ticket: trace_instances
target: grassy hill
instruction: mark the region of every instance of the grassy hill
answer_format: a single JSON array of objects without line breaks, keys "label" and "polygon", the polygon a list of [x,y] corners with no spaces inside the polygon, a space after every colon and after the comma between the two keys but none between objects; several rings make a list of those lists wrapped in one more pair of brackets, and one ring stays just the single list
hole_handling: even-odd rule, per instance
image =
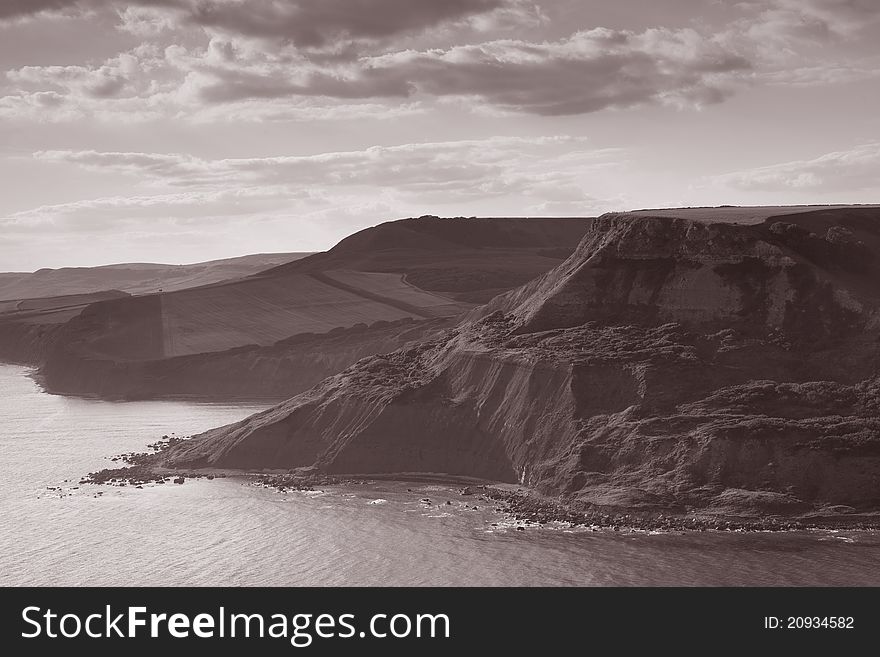
[{"label": "grassy hill", "polygon": [[[184,289],[100,301],[67,313],[59,324],[57,308],[11,315],[5,326],[0,315],[0,355],[17,360],[38,360],[49,384],[63,380],[66,391],[78,391],[78,380],[90,382],[80,391],[108,390],[108,376],[120,390],[127,387],[121,379],[143,377],[143,368],[132,363],[146,363],[154,381],[148,395],[174,394],[175,382],[163,378],[158,362],[200,354],[211,355],[245,347],[267,348],[296,335],[330,335],[335,331],[410,320],[428,323],[465,314],[481,302],[546,272],[570,254],[589,225],[590,219],[445,219],[426,217],[383,224],[352,235],[327,252],[292,261],[251,276]],[[384,327],[373,338],[358,330],[350,334],[358,346],[342,350],[339,335],[333,334],[335,356],[317,368],[326,376],[372,352],[395,344]],[[270,359],[300,361],[301,345],[291,344],[287,351],[272,351]],[[240,363],[242,395],[246,393],[249,367]],[[25,340],[14,325],[31,327]],[[205,357],[199,366],[211,370]],[[21,358],[22,343],[29,357]],[[206,391],[215,384],[206,380]]]},{"label": "grassy hill", "polygon": [[42,269],[32,273],[0,273],[0,300],[14,300],[79,295],[111,290],[118,290],[134,294],[142,294],[183,289],[251,275],[267,269],[309,255],[304,253],[274,253],[252,255],[185,265],[174,265],[147,263],[118,264],[95,267],[68,267],[56,269]]}]

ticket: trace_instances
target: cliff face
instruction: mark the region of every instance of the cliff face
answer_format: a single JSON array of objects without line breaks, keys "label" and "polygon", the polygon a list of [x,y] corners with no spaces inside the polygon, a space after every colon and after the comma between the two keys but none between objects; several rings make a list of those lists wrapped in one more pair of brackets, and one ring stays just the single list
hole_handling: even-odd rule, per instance
[{"label": "cliff face", "polygon": [[157,462],[176,467],[292,468],[311,465],[333,473],[443,472],[525,484],[576,503],[621,509],[706,509],[727,512],[792,513],[831,506],[876,509],[880,504],[880,362],[877,289],[880,215],[806,213],[750,226],[705,223],[674,218],[610,215],[597,220],[568,261],[524,287],[497,298],[445,335],[391,354],[368,358],[283,404],[231,426],[212,430],[157,456]]},{"label": "cliff face", "polygon": [[864,329],[874,318],[862,297],[875,297],[871,285],[879,271],[868,246],[851,229],[832,223],[821,237],[794,223],[778,221],[752,226],[719,223],[709,224],[682,219],[611,214],[596,223],[568,261],[548,275],[487,305],[477,316],[504,309],[517,317],[517,332],[530,333],[579,325],[591,320],[617,324],[678,322],[689,327],[715,326],[761,336],[772,330],[784,331],[788,337],[810,342],[835,339]]}]

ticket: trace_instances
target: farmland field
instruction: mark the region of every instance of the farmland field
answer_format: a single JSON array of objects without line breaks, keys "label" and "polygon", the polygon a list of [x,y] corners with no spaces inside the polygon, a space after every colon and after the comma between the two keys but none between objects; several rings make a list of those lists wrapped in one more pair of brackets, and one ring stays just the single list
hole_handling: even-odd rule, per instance
[{"label": "farmland field", "polygon": [[[304,332],[324,333],[338,327],[349,327],[359,323],[371,324],[380,320],[390,321],[411,317],[432,316],[431,309],[449,305],[449,315],[463,308],[440,297],[420,291],[403,283],[400,275],[370,274],[347,276],[343,273],[338,281],[350,289],[344,289],[328,284],[309,274],[242,281],[232,285],[211,286],[161,295],[164,355],[168,357],[222,350],[249,344],[269,345],[279,340]],[[391,303],[383,303],[380,297],[387,297]],[[362,288],[364,297],[354,290]]]},{"label": "farmland field", "polygon": [[357,288],[401,303],[410,305],[421,309],[430,310],[430,314],[439,315],[450,315],[462,311],[462,304],[439,294],[428,292],[406,282],[405,275],[397,273],[388,273],[347,270],[331,270],[323,272],[325,276],[353,288]]},{"label": "farmland field", "polygon": [[[592,221],[588,219],[442,219],[429,217],[388,222],[353,234],[328,251],[299,259],[297,254],[265,254],[184,266],[133,264],[37,271],[32,274],[0,274],[0,319],[11,335],[34,334],[31,325],[64,326],[50,335],[60,371],[79,377],[71,362],[111,364],[161,360],[250,346],[271,346],[279,341],[306,333],[321,335],[358,326],[409,319],[430,321],[440,318],[452,318],[551,269],[571,253]],[[77,295],[95,285],[101,295],[131,295],[97,301],[99,297],[32,301],[34,297],[58,296],[59,291]],[[216,281],[182,289],[177,285],[192,285],[212,279]],[[4,303],[3,291],[10,293],[11,303]]]},{"label": "farmland field", "polygon": [[278,253],[274,254],[259,254],[186,265],[169,265],[145,263],[135,263],[89,267],[69,267],[58,269],[44,269],[31,273],[0,273],[0,301],[89,294],[112,290],[119,290],[134,294],[145,294],[163,291],[167,292],[250,276],[272,267],[299,259],[307,253]]},{"label": "farmland field", "polygon": [[94,293],[18,300],[0,301],[0,315],[12,316],[17,321],[29,324],[56,324],[63,323],[78,315],[86,305],[99,301],[126,297],[124,293],[112,291]]},{"label": "farmland field", "polygon": [[869,208],[878,206],[850,206],[816,205],[814,206],[728,206],[697,208],[644,209],[632,211],[626,214],[641,216],[670,217],[688,219],[707,222],[721,222],[745,224],[757,224],[773,217],[844,208],[864,207]]}]

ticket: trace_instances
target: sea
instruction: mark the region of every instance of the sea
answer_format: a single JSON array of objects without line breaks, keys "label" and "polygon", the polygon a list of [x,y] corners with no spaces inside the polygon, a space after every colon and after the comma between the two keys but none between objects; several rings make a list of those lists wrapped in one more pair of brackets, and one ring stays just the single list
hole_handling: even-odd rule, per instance
[{"label": "sea", "polygon": [[257,486],[252,477],[188,480],[183,484],[148,485],[142,488],[79,484],[81,476],[98,469],[119,466],[109,459],[124,452],[141,451],[164,435],[185,436],[244,418],[263,406],[172,401],[112,402],[47,394],[35,383],[28,368],[0,364],[0,585],[362,586],[390,585],[445,586],[616,586],[641,585],[722,586],[765,585],[880,585],[880,531],[804,531],[775,533],[596,531],[559,524],[525,529],[477,498],[459,495],[460,486],[433,483],[376,481],[304,493],[282,492]]}]

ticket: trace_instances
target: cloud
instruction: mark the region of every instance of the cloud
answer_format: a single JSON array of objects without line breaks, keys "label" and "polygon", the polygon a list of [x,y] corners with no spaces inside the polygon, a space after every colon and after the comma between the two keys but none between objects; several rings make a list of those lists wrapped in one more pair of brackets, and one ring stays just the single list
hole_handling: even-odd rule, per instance
[{"label": "cloud", "polygon": [[[876,75],[876,63],[861,57],[831,53],[820,45],[832,39],[840,44],[875,33],[880,26],[880,4],[874,0],[747,0],[736,3],[742,18],[713,32],[690,29],[654,28],[639,32],[601,28],[582,30],[557,40],[541,41],[533,37],[480,40],[480,30],[520,28],[520,34],[547,19],[530,0],[328,0],[139,0],[123,3],[112,0],[42,0],[34,3],[12,2],[4,6],[8,16],[51,10],[116,11],[120,27],[160,53],[147,56],[124,52],[97,66],[61,67],[29,67],[9,72],[9,81],[20,85],[0,100],[0,114],[25,118],[41,106],[40,121],[95,115],[131,120],[162,115],[195,120],[216,120],[232,114],[239,120],[264,120],[269,117],[310,117],[344,104],[346,113],[382,116],[382,110],[421,104],[422,109],[440,102],[469,102],[474,110],[552,116],[586,114],[607,109],[655,105],[701,107],[726,100],[746,83],[813,85],[869,79]],[[49,97],[32,95],[51,91],[65,97],[51,106],[39,104]],[[138,103],[98,104],[99,100],[140,99]],[[121,70],[122,58],[130,59],[128,70]],[[430,39],[413,40],[414,35],[432,34]]]},{"label": "cloud", "polygon": [[[32,270],[46,265],[106,264],[109,259],[121,262],[130,261],[185,262],[250,253],[283,250],[320,250],[348,233],[352,222],[363,228],[382,216],[377,200],[339,196],[327,200],[309,190],[255,187],[206,191],[191,191],[144,196],[112,196],[39,207],[0,218],[0,258],[9,270]],[[341,225],[332,222],[346,216]]]},{"label": "cloud", "polygon": [[791,33],[804,35],[808,37],[813,36],[834,35],[843,37],[869,30],[880,22],[880,4],[873,0],[776,0],[774,7],[769,10],[776,19],[776,24]]},{"label": "cloud", "polygon": [[141,38],[155,38],[164,32],[175,29],[177,25],[173,14],[159,7],[139,6],[126,6],[117,10],[119,18],[118,29]]},{"label": "cloud", "polygon": [[114,9],[119,13],[122,29],[140,35],[151,35],[176,26],[194,26],[231,35],[282,42],[306,49],[333,49],[352,42],[380,42],[399,35],[414,34],[449,24],[473,21],[475,27],[487,27],[496,21],[500,24],[535,18],[538,9],[522,0],[355,0],[262,0],[258,2],[243,0],[137,0],[126,2],[119,0],[5,0],[0,7],[0,20],[14,19],[49,12],[71,11],[78,12]]},{"label": "cloud", "polygon": [[754,84],[811,86],[836,84],[873,79],[877,73],[876,48],[874,44],[880,25],[880,4],[874,0],[742,0],[732,5],[741,12],[741,17],[716,32],[713,39],[734,52],[738,52],[752,63],[754,74],[751,79]]},{"label": "cloud", "polygon": [[522,193],[545,196],[561,185],[572,189],[578,176],[621,159],[621,152],[614,149],[587,150],[584,140],[571,137],[518,138],[498,137],[487,139],[371,147],[360,151],[334,152],[305,156],[289,156],[208,160],[181,154],[168,154],[80,151],[44,151],[33,154],[38,159],[49,162],[71,164],[96,172],[126,174],[151,184],[175,187],[208,187],[270,185],[346,187],[363,186],[393,189],[413,195],[439,191],[453,199],[475,195]]},{"label": "cloud", "polygon": [[811,160],[799,160],[724,174],[710,179],[713,184],[745,191],[776,191],[793,190],[813,193],[858,192],[869,190],[880,190],[880,142],[871,142],[847,150],[828,153]]},{"label": "cloud", "polygon": [[[880,25],[880,4],[873,0],[753,0],[740,3],[746,10],[747,15],[727,28],[719,37],[723,39],[753,48],[769,59],[775,57],[783,59],[826,48],[831,42],[844,46],[861,38],[876,39],[876,30]],[[828,55],[827,49],[823,54]]]},{"label": "cloud", "polygon": [[445,51],[403,52],[376,58],[370,70],[387,71],[386,76],[407,81],[422,93],[438,96],[455,95],[476,97],[501,109],[544,115],[584,114],[612,107],[629,107],[648,103],[699,105],[721,101],[730,93],[729,82],[750,69],[749,61],[705,39],[693,30],[654,29],[639,33],[599,28],[577,33],[560,41],[540,44],[508,40],[453,48]]},{"label": "cloud", "polygon": [[[146,227],[158,222],[166,226],[211,226],[218,221],[249,221],[256,217],[329,217],[339,211],[341,217],[379,202],[390,214],[360,218],[367,224],[396,216],[419,215],[428,212],[470,214],[490,205],[502,213],[522,214],[524,208],[532,208],[535,214],[559,214],[565,207],[569,213],[585,215],[611,208],[586,188],[599,173],[621,162],[626,155],[615,149],[590,149],[584,139],[568,137],[519,138],[498,137],[490,139],[408,144],[314,155],[209,160],[181,154],[80,151],[45,151],[34,154],[41,161],[80,168],[99,174],[125,174],[140,182],[144,193],[99,198],[39,207],[0,218],[0,226],[5,234],[38,234],[50,228],[74,233]],[[340,236],[351,226],[338,226]]]},{"label": "cloud", "polygon": [[35,157],[43,161],[71,164],[94,172],[125,174],[155,188],[219,189],[245,187],[272,187],[278,189],[322,191],[329,199],[338,194],[391,193],[395,198],[409,203],[430,204],[464,203],[513,195],[541,201],[592,199],[582,188],[591,172],[620,160],[622,154],[616,150],[589,150],[580,139],[557,137],[535,139],[501,138],[374,147],[359,151],[325,153],[316,155],[206,160],[181,154],[113,153],[89,151],[49,151],[36,153]]},{"label": "cloud", "polygon": [[494,12],[512,4],[506,0],[366,0],[291,0],[287,2],[266,2],[258,3],[239,1],[189,3],[184,9],[186,20],[204,27],[219,29],[228,33],[251,37],[276,39],[303,48],[324,48],[338,43],[354,40],[368,40],[377,41],[401,34],[417,32],[449,22]]},{"label": "cloud", "polygon": [[[122,28],[145,40],[140,47],[110,58],[100,65],[24,67],[6,74],[16,88],[0,101],[0,111],[12,116],[25,115],[34,104],[31,94],[52,91],[65,97],[55,114],[66,118],[79,109],[81,114],[112,114],[113,105],[96,106],[95,100],[141,99],[142,112],[197,117],[216,105],[300,103],[313,107],[380,102],[388,107],[440,99],[465,99],[496,110],[551,116],[583,114],[610,108],[624,108],[648,104],[700,106],[723,101],[751,71],[751,62],[735,50],[692,29],[650,29],[640,32],[595,28],[553,41],[502,39],[432,48],[393,48],[404,35],[453,26],[484,29],[494,21],[511,26],[542,16],[527,0],[299,0],[246,3],[240,0],[141,0],[118,7]],[[158,35],[169,26],[169,16],[180,26],[207,29],[210,39],[204,48],[180,45],[182,38],[162,48]],[[101,4],[83,0],[51,6],[96,7]],[[132,114],[131,103],[115,108],[121,113]],[[258,39],[273,39],[271,48]],[[443,38],[458,40],[453,32]]]},{"label": "cloud", "polygon": [[231,218],[257,214],[263,211],[275,210],[294,201],[308,202],[311,198],[308,191],[266,187],[241,187],[243,188],[208,191],[192,191],[164,194],[133,196],[112,196],[37,207],[0,218],[0,225],[7,232],[42,232],[49,228],[74,230],[74,232],[111,231],[134,225],[148,225],[159,222],[177,226],[195,224],[208,225],[220,217]]},{"label": "cloud", "polygon": [[83,98],[88,99],[110,99],[122,97],[147,96],[154,94],[160,87],[160,79],[171,70],[165,65],[163,52],[153,44],[144,43],[129,51],[121,53],[96,66],[80,65],[27,66],[6,72],[6,77],[26,93],[35,89],[42,91],[48,88],[67,99]]},{"label": "cloud", "polygon": [[0,259],[8,271],[27,271],[46,266],[99,265],[114,261],[192,262],[237,255],[284,250],[297,251],[323,250],[352,232],[382,220],[421,213],[410,212],[397,201],[381,195],[349,196],[336,193],[330,200],[308,191],[296,195],[285,189],[247,188],[206,192],[189,192],[137,197],[106,197],[41,207],[0,218]]},{"label": "cloud", "polygon": [[801,66],[797,66],[776,70],[767,71],[759,75],[761,81],[765,83],[799,87],[824,86],[857,82],[864,82],[874,79],[880,78],[880,59],[875,58],[856,64],[852,64],[844,62],[828,61]]},{"label": "cloud", "polygon": [[191,259],[196,249],[211,243],[225,255],[272,250],[324,248],[355,230],[386,220],[423,214],[536,216],[565,215],[589,216],[620,207],[619,201],[594,196],[592,189],[606,189],[602,176],[615,176],[614,168],[625,162],[626,154],[616,149],[592,149],[584,139],[552,136],[540,138],[497,137],[479,140],[408,144],[314,155],[209,160],[182,154],[81,151],[47,151],[34,154],[40,161],[94,172],[98,179],[108,174],[127,175],[140,184],[135,193],[86,199],[38,207],[0,217],[0,258],[28,267],[30,254],[39,254],[40,267],[50,258],[54,262],[68,264],[71,250],[103,262],[110,247],[118,260],[124,252],[131,258],[170,259],[168,244],[181,249],[180,259]]},{"label": "cloud", "polygon": [[25,17],[40,13],[46,11],[56,11],[66,9],[74,6],[78,4],[77,0],[4,0],[0,5],[0,21]]},{"label": "cloud", "polygon": [[750,73],[750,61],[692,30],[651,29],[641,33],[597,28],[554,42],[534,43],[521,40],[504,40],[432,50],[408,50],[360,58],[355,62],[329,66],[242,49],[215,39],[204,53],[195,55],[181,49],[170,52],[177,66],[189,72],[186,87],[196,101],[209,104],[228,103],[257,98],[316,97],[331,99],[395,99],[455,97],[471,98],[505,111],[546,115],[585,114],[611,107],[620,108],[652,103],[697,106],[723,101],[732,92],[734,83]]}]

